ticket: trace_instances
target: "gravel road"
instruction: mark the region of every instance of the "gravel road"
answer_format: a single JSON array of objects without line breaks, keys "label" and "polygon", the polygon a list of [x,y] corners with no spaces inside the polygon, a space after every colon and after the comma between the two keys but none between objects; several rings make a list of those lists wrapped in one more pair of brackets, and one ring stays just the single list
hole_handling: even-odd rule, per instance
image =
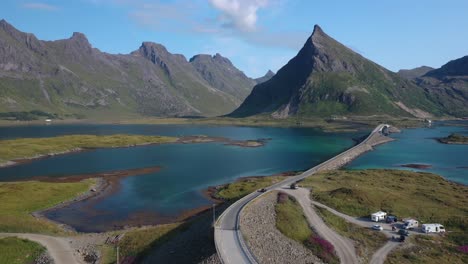
[{"label": "gravel road", "polygon": [[315,211],[312,206],[312,202],[310,199],[310,191],[304,188],[300,188],[295,190],[287,189],[282,189],[280,190],[287,193],[287,194],[292,196],[296,199],[303,209],[303,211],[311,227],[323,238],[327,240],[334,245],[337,254],[339,258],[341,263],[358,263],[358,259],[355,250],[354,244],[351,240],[340,235],[326,225],[321,218]]},{"label": "gravel road", "polygon": [[16,237],[30,240],[38,243],[46,247],[49,253],[55,264],[81,264],[74,256],[74,252],[70,246],[68,240],[64,238],[44,235],[24,233],[0,233],[0,237]]},{"label": "gravel road", "polygon": [[285,236],[276,228],[276,215],[275,208],[277,196],[274,191],[252,201],[247,207],[242,210],[240,219],[241,225],[241,231],[249,248],[259,263],[277,264],[290,263],[322,263],[320,259],[312,254],[312,252],[300,243]]}]

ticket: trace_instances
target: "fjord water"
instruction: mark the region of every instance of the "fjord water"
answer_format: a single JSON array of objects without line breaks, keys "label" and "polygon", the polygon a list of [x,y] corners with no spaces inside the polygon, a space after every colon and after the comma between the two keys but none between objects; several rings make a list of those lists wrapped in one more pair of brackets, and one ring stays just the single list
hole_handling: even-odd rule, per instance
[{"label": "fjord water", "polygon": [[106,195],[73,204],[60,209],[49,211],[47,217],[70,225],[80,231],[101,231],[134,224],[152,224],[166,222],[183,212],[212,204],[201,192],[209,186],[226,183],[243,176],[269,175],[282,172],[307,169],[354,145],[353,139],[362,136],[367,133],[326,133],[307,128],[283,128],[163,125],[53,125],[49,126],[17,127],[0,128],[0,138],[30,137],[37,136],[43,137],[70,134],[113,134],[117,133],[178,136],[185,135],[199,135],[220,136],[240,140],[264,138],[271,138],[263,148],[247,148],[236,146],[227,146],[221,143],[152,145],[128,148],[106,149],[70,154],[39,160],[13,167],[0,169],[0,181],[10,181],[38,176],[60,177],[61,176],[158,166],[162,167],[160,171],[154,173],[124,178],[113,192]]},{"label": "fjord water", "polygon": [[[440,143],[435,139],[445,137],[453,133],[468,135],[468,131],[467,122],[460,122],[460,124],[465,124],[465,126],[450,126],[446,123],[436,124],[432,127],[409,129],[405,129],[400,133],[390,135],[397,140],[379,146],[373,151],[367,153],[359,157],[348,165],[347,168],[352,169],[386,168],[391,169],[401,169],[434,173],[442,176],[449,180],[465,184],[468,184],[468,145],[444,144]],[[406,164],[425,164],[433,166],[426,169],[419,169],[400,167]]]}]

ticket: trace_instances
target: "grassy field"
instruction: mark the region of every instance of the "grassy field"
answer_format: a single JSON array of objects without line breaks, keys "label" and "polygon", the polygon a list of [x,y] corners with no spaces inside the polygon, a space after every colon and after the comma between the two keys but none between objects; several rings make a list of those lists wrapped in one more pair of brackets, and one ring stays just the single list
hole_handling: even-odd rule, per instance
[{"label": "grassy field", "polygon": [[448,264],[461,264],[468,263],[468,254],[460,252],[457,248],[457,245],[450,240],[440,236],[412,236],[405,243],[407,247],[399,248],[389,254],[385,263],[388,264],[423,264],[427,263]]},{"label": "grassy field", "polygon": [[288,196],[288,199],[281,203],[277,203],[275,207],[276,215],[276,226],[278,230],[286,236],[298,242],[305,243],[312,234],[312,232],[304,215],[301,207],[293,198]]},{"label": "grassy field", "polygon": [[12,237],[0,239],[0,263],[11,264],[30,264],[43,253],[46,249],[42,246],[34,242],[28,240]]},{"label": "grassy field", "polygon": [[[172,237],[185,228],[187,224],[179,222],[181,223],[166,224],[143,228],[135,229],[126,233],[123,239],[119,243],[119,250],[121,258],[128,257],[133,257],[138,258],[146,254],[151,249],[167,241]],[[103,259],[101,263],[106,264],[116,263],[116,251],[115,247],[109,245],[105,245],[100,249],[103,255]]]},{"label": "grassy field", "polygon": [[120,134],[116,135],[97,136],[93,135],[72,135],[44,138],[24,138],[9,140],[0,140],[0,162],[11,160],[28,158],[55,153],[67,152],[79,148],[85,149],[129,146],[145,144],[160,143],[168,143],[175,142],[178,138],[171,137],[132,135],[123,135]]},{"label": "grassy field", "polygon": [[339,211],[349,215],[361,217],[368,216],[375,211],[382,210],[402,218],[414,217],[423,223],[439,222],[450,228],[458,229],[467,227],[468,201],[468,186],[452,183],[439,176],[433,174],[398,170],[338,170],[317,174],[303,181],[302,185],[312,188],[312,195],[314,199],[332,207]]},{"label": "grassy field", "polygon": [[237,181],[233,182],[234,183],[227,184],[221,188],[216,192],[215,196],[227,200],[235,200],[239,199],[248,194],[254,191],[271,185],[286,179],[286,176],[272,176],[268,177],[254,177],[242,178]]},{"label": "grassy field", "polygon": [[339,263],[339,260],[335,253],[333,246],[327,241],[321,238],[312,231],[303,212],[302,207],[296,202],[294,198],[284,193],[279,192],[278,195],[278,202],[275,207],[276,215],[276,226],[278,230],[286,236],[302,244],[311,250],[314,255],[319,257],[326,263]]},{"label": "grassy field", "polygon": [[[399,170],[340,170],[336,171],[324,172],[308,178],[302,182],[303,186],[312,188],[312,195],[314,199],[334,208],[339,211],[354,216],[367,216],[371,213],[380,210],[396,215],[401,218],[412,217],[418,219],[420,223],[442,223],[449,232],[445,237],[433,236],[426,241],[422,238],[415,239],[416,246],[427,249],[415,251],[410,256],[406,253],[401,253],[400,256],[410,257],[412,262],[427,263],[423,261],[430,259],[424,252],[434,251],[430,254],[438,254],[438,247],[451,253],[454,258],[460,260],[463,255],[454,253],[457,247],[468,244],[468,186],[452,183],[439,176],[428,173],[421,173]],[[450,263],[450,262],[435,262],[430,263]],[[441,252],[440,260],[444,260]]]},{"label": "grassy field", "polygon": [[322,218],[326,224],[338,233],[343,236],[349,238],[354,241],[355,246],[358,256],[364,259],[368,262],[375,251],[385,244],[388,240],[385,235],[379,232],[365,228],[352,224],[337,216],[325,209],[319,207],[315,207],[315,209],[319,214]]},{"label": "grassy field", "polygon": [[68,200],[72,199],[80,194],[89,190],[90,186],[95,183],[95,179],[89,179],[81,182],[67,183],[51,183],[31,181],[27,182],[7,183],[0,183],[0,232],[22,232],[39,233],[54,234],[64,232],[54,224],[47,221],[34,218],[31,214],[32,212],[48,208]]}]

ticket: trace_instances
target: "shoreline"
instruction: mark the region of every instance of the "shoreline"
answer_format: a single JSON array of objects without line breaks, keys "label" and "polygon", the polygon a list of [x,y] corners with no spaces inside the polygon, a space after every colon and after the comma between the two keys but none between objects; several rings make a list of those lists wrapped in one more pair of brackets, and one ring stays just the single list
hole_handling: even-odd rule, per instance
[{"label": "shoreline", "polygon": [[263,138],[252,140],[235,140],[223,137],[201,136],[185,136],[176,138],[173,142],[155,143],[150,142],[138,144],[110,147],[106,147],[88,148],[84,147],[78,148],[74,148],[66,151],[54,152],[38,155],[31,157],[27,157],[4,161],[5,162],[0,163],[0,169],[10,167],[16,166],[32,162],[38,160],[50,158],[56,156],[66,155],[70,154],[96,150],[101,149],[112,149],[127,148],[147,146],[155,145],[170,144],[186,144],[209,143],[224,143],[225,146],[235,146],[249,148],[263,147],[269,141],[273,139],[269,138]]},{"label": "shoreline", "polygon": [[40,210],[32,212],[31,215],[36,218],[50,222],[56,225],[60,228],[65,231],[78,233],[75,228],[67,224],[53,220],[45,216],[47,212],[59,209],[70,205],[101,196],[104,197],[118,190],[120,184],[120,180],[127,177],[132,177],[138,175],[144,175],[150,173],[159,171],[161,167],[157,166],[147,168],[115,171],[68,176],[55,178],[46,176],[38,176],[24,180],[25,181],[33,180],[47,182],[54,182],[58,183],[67,182],[76,182],[88,179],[95,179],[96,183],[90,186],[90,188],[85,192],[69,200],[60,203],[54,206]]},{"label": "shoreline", "polygon": [[[74,182],[86,179],[96,179],[96,183],[90,186],[89,190],[67,201],[62,202],[52,207],[30,213],[36,218],[53,223],[66,232],[72,232],[84,234],[97,233],[103,233],[117,231],[125,231],[142,227],[151,227],[163,224],[167,224],[187,221],[212,209],[212,205],[207,205],[183,211],[174,216],[158,216],[157,214],[140,212],[131,215],[123,221],[115,222],[102,231],[79,231],[71,225],[48,218],[45,214],[50,211],[59,210],[70,205],[92,199],[102,199],[118,190],[120,182],[123,178],[136,176],[136,174],[131,172],[146,172],[148,173],[157,171],[160,167],[149,168],[121,171],[99,173],[97,174],[90,174],[52,178],[41,176],[33,178],[36,180],[50,182]],[[209,186],[200,191],[203,196],[218,207],[223,205],[230,201],[215,196],[218,189],[229,184],[255,178],[265,177],[286,176],[293,176],[297,174],[297,171],[290,171],[264,176],[251,176],[241,177],[231,182],[215,186]],[[154,223],[149,223],[145,220],[151,218]]]}]

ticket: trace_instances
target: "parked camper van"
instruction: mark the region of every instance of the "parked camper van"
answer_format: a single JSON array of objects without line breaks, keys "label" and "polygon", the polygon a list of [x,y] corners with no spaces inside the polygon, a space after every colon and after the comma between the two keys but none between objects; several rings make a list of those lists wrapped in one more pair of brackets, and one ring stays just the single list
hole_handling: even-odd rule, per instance
[{"label": "parked camper van", "polygon": [[385,220],[385,219],[387,215],[388,214],[382,211],[381,211],[371,214],[371,220],[375,222],[377,222]]},{"label": "parked camper van", "polygon": [[422,232],[427,233],[438,233],[445,232],[445,229],[443,225],[439,224],[423,224],[422,227]]},{"label": "parked camper van", "polygon": [[408,219],[404,221],[404,229],[410,229],[417,228],[419,225],[418,221],[414,219]]}]

